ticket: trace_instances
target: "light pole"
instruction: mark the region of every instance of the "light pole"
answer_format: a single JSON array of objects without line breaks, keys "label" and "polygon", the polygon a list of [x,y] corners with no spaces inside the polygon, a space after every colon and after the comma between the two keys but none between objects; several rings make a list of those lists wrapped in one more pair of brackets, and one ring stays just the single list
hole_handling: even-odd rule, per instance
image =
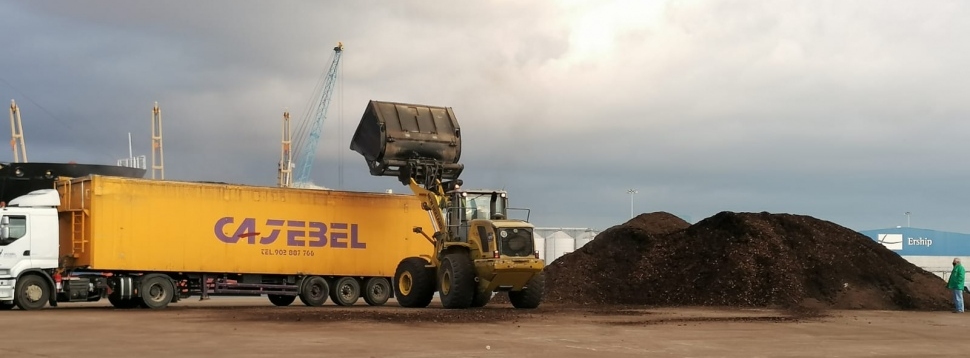
[{"label": "light pole", "polygon": [[634,216],[634,197],[633,195],[638,193],[638,191],[634,189],[629,189],[628,192],[630,195],[630,217],[633,218]]},{"label": "light pole", "polygon": [[908,211],[903,214],[906,215],[907,221],[907,227],[910,227],[910,220],[911,212]]}]

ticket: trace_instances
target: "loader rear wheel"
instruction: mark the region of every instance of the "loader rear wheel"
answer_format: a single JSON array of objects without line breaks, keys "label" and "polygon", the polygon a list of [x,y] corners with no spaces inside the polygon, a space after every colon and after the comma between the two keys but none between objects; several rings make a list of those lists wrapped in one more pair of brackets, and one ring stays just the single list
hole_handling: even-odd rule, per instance
[{"label": "loader rear wheel", "polygon": [[146,308],[155,309],[165,308],[173,299],[175,292],[174,284],[170,277],[160,274],[148,274],[141,280],[141,284],[139,290],[141,305]]},{"label": "loader rear wheel", "polygon": [[15,305],[22,310],[33,310],[42,309],[48,302],[51,292],[50,286],[45,279],[40,276],[33,274],[29,274],[22,277],[16,284],[14,300]]},{"label": "loader rear wheel", "polygon": [[493,295],[492,291],[486,292],[478,291],[476,290],[472,303],[470,307],[478,308],[486,306],[491,299]]},{"label": "loader rear wheel", "polygon": [[342,277],[336,281],[330,293],[330,297],[337,305],[344,306],[351,306],[355,304],[360,297],[360,291],[361,291],[359,282],[354,277]]},{"label": "loader rear wheel", "polygon": [[313,276],[306,279],[303,284],[299,296],[301,301],[307,306],[321,306],[326,302],[329,291],[329,286],[325,279],[318,276]]},{"label": "loader rear wheel", "polygon": [[474,265],[469,257],[464,253],[452,253],[445,256],[438,271],[439,294],[443,307],[459,309],[470,307],[473,301],[476,289]]},{"label": "loader rear wheel", "polygon": [[390,297],[391,287],[388,279],[381,277],[374,277],[366,280],[363,296],[364,299],[367,304],[373,306],[380,306],[386,303]]},{"label": "loader rear wheel", "polygon": [[282,307],[284,306],[288,306],[296,300],[296,296],[284,295],[277,295],[271,294],[267,296],[269,300],[273,305]]},{"label": "loader rear wheel", "polygon": [[526,288],[520,291],[512,291],[508,292],[509,300],[513,306],[513,307],[523,309],[533,309],[538,307],[541,301],[544,291],[545,278],[543,273],[540,273],[528,281]]},{"label": "loader rear wheel", "polygon": [[417,257],[410,257],[401,261],[397,267],[394,279],[394,288],[396,297],[400,306],[411,308],[420,308],[427,307],[433,298],[435,290],[435,281],[434,270],[425,266],[429,263],[425,260]]}]

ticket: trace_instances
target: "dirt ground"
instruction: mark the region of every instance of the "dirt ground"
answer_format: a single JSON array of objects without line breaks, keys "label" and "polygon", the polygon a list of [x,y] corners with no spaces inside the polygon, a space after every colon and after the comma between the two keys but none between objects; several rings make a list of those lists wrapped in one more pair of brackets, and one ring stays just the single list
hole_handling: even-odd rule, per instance
[{"label": "dirt ground", "polygon": [[437,301],[428,309],[403,309],[392,301],[380,308],[362,304],[352,307],[304,307],[299,302],[289,307],[273,307],[265,298],[243,297],[217,297],[201,302],[194,297],[158,311],[113,309],[105,302],[86,304],[63,304],[58,307],[30,312],[15,310],[0,312],[3,335],[0,351],[4,357],[182,357],[194,356],[269,357],[711,357],[945,357],[966,355],[970,345],[970,315],[947,312],[855,311],[826,312],[822,317],[795,318],[770,310],[746,309],[607,307],[574,307],[547,305],[531,311],[514,310],[508,304],[492,304],[482,309],[454,311],[441,309]]}]

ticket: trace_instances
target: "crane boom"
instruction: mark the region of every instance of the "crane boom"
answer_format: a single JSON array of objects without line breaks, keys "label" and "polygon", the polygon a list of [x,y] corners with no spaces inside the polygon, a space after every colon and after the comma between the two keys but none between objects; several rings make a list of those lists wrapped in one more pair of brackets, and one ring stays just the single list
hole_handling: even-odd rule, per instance
[{"label": "crane boom", "polygon": [[315,113],[316,118],[312,125],[306,144],[301,153],[298,154],[297,159],[300,163],[296,177],[294,181],[296,185],[302,186],[310,183],[310,173],[314,159],[317,145],[321,134],[323,122],[326,116],[332,95],[337,72],[343,48],[342,43],[338,42],[338,45],[334,49],[334,57],[325,79],[325,85],[317,105]]},{"label": "crane boom", "polygon": [[14,100],[11,100],[10,110],[11,124],[11,130],[12,134],[11,145],[14,152],[14,162],[20,162],[27,163],[26,147],[24,141],[22,125],[19,108],[16,104]]}]

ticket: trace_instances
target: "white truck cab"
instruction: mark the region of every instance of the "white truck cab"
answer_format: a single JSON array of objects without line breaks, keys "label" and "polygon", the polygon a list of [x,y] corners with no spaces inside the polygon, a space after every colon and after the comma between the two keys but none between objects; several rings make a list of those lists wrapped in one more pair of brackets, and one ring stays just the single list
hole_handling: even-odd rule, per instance
[{"label": "white truck cab", "polygon": [[0,208],[0,310],[7,309],[17,306],[24,310],[42,307],[48,302],[54,303],[55,284],[52,276],[58,265],[59,247],[60,239],[57,207],[60,201],[58,192],[52,188],[35,191],[12,200],[9,204]]}]

